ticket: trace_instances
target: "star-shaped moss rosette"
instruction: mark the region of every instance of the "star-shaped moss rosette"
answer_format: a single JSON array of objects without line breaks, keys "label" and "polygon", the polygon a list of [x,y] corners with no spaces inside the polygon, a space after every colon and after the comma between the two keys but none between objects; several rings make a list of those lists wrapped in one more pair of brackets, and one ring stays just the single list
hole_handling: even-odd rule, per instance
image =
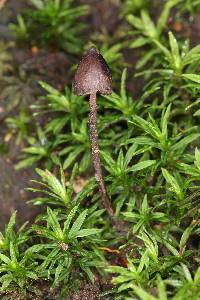
[{"label": "star-shaped moss rosette", "polygon": [[98,139],[97,124],[97,108],[96,97],[97,93],[104,94],[112,94],[112,76],[110,71],[104,59],[101,55],[96,48],[92,47],[84,57],[81,60],[78,66],[75,76],[73,84],[73,90],[76,95],[89,95],[89,101],[90,109],[89,120],[90,136],[92,152],[92,157],[95,173],[95,177],[97,181],[102,202],[103,205],[106,209],[111,218],[115,215],[109,199],[105,186],[103,178],[101,164],[100,160]]}]

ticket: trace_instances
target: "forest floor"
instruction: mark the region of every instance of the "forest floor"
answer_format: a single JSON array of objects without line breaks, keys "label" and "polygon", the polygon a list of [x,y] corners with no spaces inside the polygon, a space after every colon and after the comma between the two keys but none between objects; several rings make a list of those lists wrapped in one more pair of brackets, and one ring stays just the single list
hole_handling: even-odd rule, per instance
[{"label": "forest floor", "polygon": [[[0,221],[0,230],[3,229],[13,211],[17,210],[19,225],[23,224],[27,219],[30,223],[39,211],[37,207],[27,203],[31,198],[31,194],[24,189],[29,186],[29,182],[36,177],[35,170],[30,168],[25,170],[15,171],[15,165],[18,160],[19,154],[24,145],[16,145],[15,141],[15,137],[12,132],[8,130],[4,121],[8,115],[14,116],[19,112],[21,107],[33,104],[37,99],[40,90],[37,84],[37,80],[43,80],[58,88],[71,83],[72,78],[67,72],[73,63],[63,52],[52,49],[47,50],[23,47],[12,48],[11,52],[14,59],[14,65],[25,69],[31,80],[26,80],[21,87],[22,99],[21,103],[16,103],[14,97],[9,104],[3,101],[0,91],[0,189],[0,210],[1,214]],[[88,36],[91,31],[97,31],[103,23],[109,35],[113,35],[121,23],[119,16],[119,4],[117,0],[112,2],[104,0],[78,0],[83,4],[92,4],[93,7],[89,16],[85,17],[85,21],[88,25]],[[26,8],[26,1],[22,1],[10,0],[0,12],[0,40],[12,41],[13,38],[10,30],[8,24],[16,21],[16,15]],[[176,27],[172,20],[170,24],[175,30],[182,32],[190,37],[193,46],[199,42],[200,38],[200,14],[197,14],[191,24],[187,19],[185,24],[181,24],[181,27]],[[74,300],[93,300],[98,299],[99,287],[87,285],[82,290],[80,294],[74,295]],[[140,89],[141,81],[137,79],[133,79],[134,68],[132,66],[127,85],[128,90],[135,96]],[[137,58],[137,52],[126,50],[124,53],[126,63],[133,66]],[[159,6],[154,13],[155,20],[160,11]],[[52,299],[57,299],[54,294]],[[49,297],[43,299],[51,299]]]}]

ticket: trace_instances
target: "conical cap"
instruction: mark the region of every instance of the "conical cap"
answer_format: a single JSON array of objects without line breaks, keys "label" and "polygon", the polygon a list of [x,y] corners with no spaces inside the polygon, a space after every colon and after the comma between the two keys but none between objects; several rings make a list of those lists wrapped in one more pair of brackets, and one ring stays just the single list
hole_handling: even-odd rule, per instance
[{"label": "conical cap", "polygon": [[112,94],[112,76],[110,71],[104,59],[101,55],[96,48],[92,47],[84,57],[81,60],[78,66],[75,76],[73,84],[73,90],[76,95],[86,95],[99,92],[101,94]]}]

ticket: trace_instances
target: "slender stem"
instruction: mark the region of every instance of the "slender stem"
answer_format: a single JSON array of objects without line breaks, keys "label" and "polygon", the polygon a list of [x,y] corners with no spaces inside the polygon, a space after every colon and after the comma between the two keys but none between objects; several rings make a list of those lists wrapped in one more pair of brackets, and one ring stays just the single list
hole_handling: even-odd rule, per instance
[{"label": "slender stem", "polygon": [[89,125],[90,129],[90,137],[92,149],[92,156],[93,164],[95,172],[95,177],[98,184],[100,195],[101,193],[101,198],[103,206],[105,207],[110,217],[113,217],[114,215],[113,209],[110,202],[105,186],[103,178],[101,165],[99,151],[98,139],[97,126],[97,110],[96,97],[96,93],[90,95],[89,103],[90,105]]}]

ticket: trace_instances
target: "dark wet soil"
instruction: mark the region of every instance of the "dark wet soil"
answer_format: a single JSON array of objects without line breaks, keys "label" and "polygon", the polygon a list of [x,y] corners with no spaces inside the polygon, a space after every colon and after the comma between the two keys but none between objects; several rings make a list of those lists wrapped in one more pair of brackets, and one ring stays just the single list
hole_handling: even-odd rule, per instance
[{"label": "dark wet soil", "polygon": [[23,189],[28,186],[30,180],[35,178],[35,174],[34,170],[30,169],[28,170],[16,171],[14,167],[17,161],[16,157],[18,156],[20,149],[15,145],[14,138],[8,144],[7,154],[1,155],[0,158],[0,220],[0,229],[2,229],[9,219],[11,214],[16,210],[18,211],[18,217],[19,225],[23,224],[27,220],[31,221],[38,211],[37,207],[30,205],[26,203],[30,198],[30,194]]}]

